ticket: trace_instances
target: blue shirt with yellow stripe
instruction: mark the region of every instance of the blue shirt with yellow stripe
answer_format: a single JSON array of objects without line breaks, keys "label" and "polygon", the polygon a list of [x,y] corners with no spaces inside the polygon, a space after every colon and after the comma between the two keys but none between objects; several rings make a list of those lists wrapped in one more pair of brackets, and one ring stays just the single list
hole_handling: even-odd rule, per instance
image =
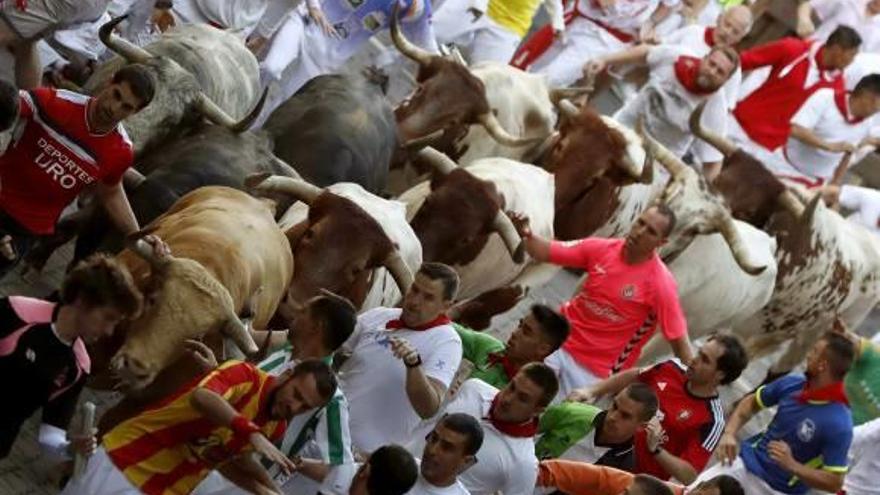
[{"label": "blue shirt with yellow stripe", "polygon": [[740,455],[747,469],[765,481],[775,490],[786,494],[801,495],[810,489],[801,480],[781,468],[768,454],[767,445],[770,441],[781,440],[787,443],[797,461],[810,467],[840,473],[847,472],[847,454],[852,438],[853,423],[849,407],[844,403],[809,401],[803,404],[798,398],[806,383],[806,378],[802,375],[790,374],[758,389],[755,395],[761,408],[778,406],[775,416],[765,431],[743,442]]}]

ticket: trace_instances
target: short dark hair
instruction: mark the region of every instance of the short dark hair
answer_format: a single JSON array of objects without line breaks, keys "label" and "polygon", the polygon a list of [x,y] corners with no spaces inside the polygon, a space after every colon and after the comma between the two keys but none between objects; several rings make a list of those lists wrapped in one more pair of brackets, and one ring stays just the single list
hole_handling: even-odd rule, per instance
[{"label": "short dark hair", "polygon": [[299,362],[293,369],[291,377],[296,377],[307,374],[312,375],[315,381],[317,390],[321,397],[329,400],[336,392],[338,385],[336,377],[329,365],[318,359],[306,359]]},{"label": "short dark hair", "polygon": [[645,423],[655,416],[659,406],[659,401],[653,389],[645,383],[639,382],[633,382],[624,388],[623,390],[628,398],[638,403],[642,406],[642,414],[639,419]]},{"label": "short dark hair", "polygon": [[19,113],[20,101],[19,90],[13,85],[5,81],[0,80],[0,133],[8,130],[14,123]]},{"label": "short dark hair", "polygon": [[451,413],[443,416],[438,424],[455,432],[467,436],[467,442],[465,452],[466,455],[474,455],[478,452],[482,445],[484,437],[484,433],[482,427],[477,419],[470,415],[463,413]]},{"label": "short dark hair", "polygon": [[367,482],[367,490],[370,495],[402,495],[408,492],[415,484],[418,476],[418,467],[412,455],[405,449],[398,445],[387,445],[379,448],[371,454],[368,461],[370,468],[369,478]]},{"label": "short dark hair", "polygon": [[460,282],[459,276],[453,268],[445,264],[437,262],[424,262],[417,272],[426,276],[432,280],[440,280],[443,284],[443,296],[445,300],[449,301],[454,299],[457,294]]},{"label": "short dark hair", "polygon": [[637,484],[644,491],[645,495],[674,495],[672,489],[664,482],[652,476],[644,474],[636,474],[633,479],[633,485]]},{"label": "short dark hair", "polygon": [[322,335],[324,346],[335,352],[352,334],[356,324],[357,312],[353,304],[347,299],[331,292],[322,290],[321,295],[314,298],[309,302],[309,311],[312,316],[320,320],[322,325]]},{"label": "short dark hair", "polygon": [[117,83],[126,82],[133,93],[142,103],[140,109],[144,108],[153,100],[155,93],[155,80],[149,68],[145,64],[136,63],[124,66],[115,73],[112,79],[112,83]]},{"label": "short dark hair", "polygon": [[533,362],[527,364],[520,369],[520,372],[524,373],[526,377],[542,389],[543,394],[539,402],[539,407],[545,407],[554,399],[558,392],[559,388],[559,383],[555,373],[550,367],[543,363],[539,362]]},{"label": "short dark hair", "polygon": [[568,337],[570,330],[569,322],[560,314],[547,305],[540,304],[536,304],[531,307],[531,313],[541,328],[542,333],[551,343],[554,351],[561,347]]},{"label": "short dark hair", "polygon": [[738,480],[731,476],[727,475],[719,475],[705,482],[707,485],[717,487],[719,491],[719,495],[745,495],[745,492]]},{"label": "short dark hair", "polygon": [[858,82],[853,91],[853,95],[857,95],[866,92],[870,92],[876,95],[880,95],[880,74],[871,74],[864,77]]},{"label": "short dark hair", "polygon": [[651,207],[656,208],[658,212],[667,218],[668,222],[667,229],[663,234],[664,238],[669,236],[673,231],[675,227],[677,222],[677,218],[674,212],[666,203],[659,202],[652,205]]},{"label": "short dark hair", "polygon": [[821,339],[825,341],[827,345],[824,351],[824,356],[828,361],[831,368],[831,372],[835,379],[842,380],[850,369],[855,358],[855,349],[853,343],[847,338],[837,333],[829,331],[824,334]]},{"label": "short dark hair", "polygon": [[715,334],[709,337],[708,341],[715,341],[722,345],[724,352],[718,359],[716,363],[716,368],[724,373],[724,377],[720,384],[726,385],[736,380],[747,366],[749,361],[747,353],[743,345],[737,337],[729,334]]},{"label": "short dark hair", "polygon": [[863,41],[860,35],[851,27],[844,25],[840,25],[829,36],[825,44],[827,46],[836,46],[846,50],[850,50],[859,48]]},{"label": "short dark hair", "polygon": [[115,308],[129,318],[136,317],[142,309],[143,298],[141,292],[135,285],[129,270],[120,262],[107,254],[97,253],[81,261],[68,273],[63,282],[60,293],[61,304],[72,304],[79,300],[89,306],[107,306]]}]

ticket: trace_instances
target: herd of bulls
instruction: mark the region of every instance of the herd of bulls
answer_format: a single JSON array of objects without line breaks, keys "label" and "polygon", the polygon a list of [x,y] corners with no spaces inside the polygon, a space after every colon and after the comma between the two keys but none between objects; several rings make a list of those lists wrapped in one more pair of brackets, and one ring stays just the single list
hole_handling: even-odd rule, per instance
[{"label": "herd of bulls", "polygon": [[[126,386],[128,398],[103,418],[104,423],[124,417],[133,405],[161,396],[198,372],[181,345],[186,338],[201,338],[222,357],[227,337],[248,355],[259,352],[248,328],[271,329],[276,310],[285,298],[301,302],[325,289],[347,297],[361,309],[396,304],[422,261],[440,261],[458,269],[467,323],[485,328],[492,315],[512,307],[528,288],[548,282],[556,268],[526,259],[510,211],[527,216],[536,235],[564,240],[625,234],[638,215],[655,201],[664,201],[678,216],[676,226],[660,253],[675,275],[692,340],[724,327],[742,336],[754,358],[792,342],[771,372],[788,372],[838,315],[851,326],[860,323],[880,298],[880,240],[803,192],[788,189],[755,159],[699,125],[699,109],[692,120],[692,131],[725,154],[724,170],[712,186],[640,129],[627,129],[586,107],[578,108],[567,99],[579,89],[553,90],[538,76],[491,62],[470,68],[453,59],[424,52],[406,40],[394,23],[391,36],[399,51],[419,65],[416,91],[397,108],[390,107],[376,74],[319,76],[271,114],[262,130],[246,130],[261,111],[257,62],[238,38],[208,26],[183,26],[142,50],[114,36],[111,22],[100,31],[105,44],[119,56],[97,71],[84,90],[99,88],[122,63],[137,62],[151,67],[158,83],[155,101],[124,124],[135,144],[137,172],[126,175],[126,189],[139,222],[168,243],[174,256],[156,260],[140,240],[126,244],[110,231],[100,209],[87,204],[60,224],[58,237],[34,252],[31,262],[39,266],[57,245],[77,234],[77,259],[97,250],[117,251],[146,295],[145,312],[92,352],[95,387]],[[657,340],[644,349],[644,360],[667,351]]]}]

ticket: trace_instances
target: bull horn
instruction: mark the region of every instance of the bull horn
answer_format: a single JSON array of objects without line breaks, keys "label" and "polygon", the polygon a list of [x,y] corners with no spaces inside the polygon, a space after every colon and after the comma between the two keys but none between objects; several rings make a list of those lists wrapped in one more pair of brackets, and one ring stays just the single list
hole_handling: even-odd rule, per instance
[{"label": "bull horn", "polygon": [[524,244],[513,223],[504,211],[499,209],[493,222],[493,230],[497,231],[511,255],[512,258],[515,263],[522,263],[524,260]]},{"label": "bull horn", "polygon": [[739,233],[731,216],[726,214],[721,221],[719,227],[719,232],[727,243],[736,262],[745,273],[755,276],[763,272],[768,267],[765,265],[756,265],[751,262],[749,254],[748,248]]},{"label": "bull horn", "polygon": [[808,226],[812,225],[814,216],[817,209],[818,205],[821,201],[821,194],[816,194],[809,202],[806,207],[803,213],[800,217],[800,224]]},{"label": "bull horn", "polygon": [[733,142],[718,134],[703,127],[701,123],[701,118],[706,105],[706,101],[700,103],[691,115],[689,119],[689,126],[693,134],[717,149],[726,157],[731,156],[738,148]]},{"label": "bull horn", "polygon": [[427,147],[417,152],[418,157],[437,170],[440,174],[445,175],[449,174],[458,167],[454,161],[444,154],[431,147]]},{"label": "bull horn", "polygon": [[153,247],[143,239],[139,238],[129,243],[129,249],[149,263],[152,268],[159,269],[165,268],[173,256],[170,255],[159,257],[155,255]]},{"label": "bull horn", "polygon": [[636,131],[642,138],[644,147],[647,153],[651,153],[654,158],[661,163],[673,177],[677,177],[683,173],[687,167],[679,158],[674,155],[647,132],[643,126],[643,117],[639,117],[636,127]]},{"label": "bull horn", "polygon": [[241,319],[233,313],[227,319],[224,323],[221,329],[221,333],[231,339],[245,355],[251,356],[259,352],[259,348],[256,344],[251,334],[252,318],[249,317]]},{"label": "bull horn", "polygon": [[382,263],[392,277],[399,289],[401,294],[406,294],[413,281],[413,276],[411,271],[408,267],[397,249],[393,249]]},{"label": "bull horn", "polygon": [[256,193],[262,194],[279,193],[289,195],[309,205],[323,192],[323,189],[311,184],[304,180],[281,176],[259,173],[261,174],[252,174],[245,179],[245,186],[249,189]]},{"label": "bull horn", "polygon": [[583,87],[560,88],[554,88],[549,91],[550,100],[555,104],[564,99],[573,98],[577,98],[583,96],[589,96],[593,92],[594,88],[593,86],[581,86]]},{"label": "bull horn", "polygon": [[400,29],[399,13],[400,9],[400,3],[396,2],[391,21],[391,37],[396,47],[402,54],[416,62],[422,66],[429,64],[434,55],[410,42],[402,33]]},{"label": "bull horn", "polygon": [[217,125],[225,127],[236,133],[241,133],[251,126],[261,112],[267,93],[265,90],[257,104],[242,120],[236,121],[213,101],[204,92],[200,92],[194,102],[194,106],[198,112],[210,121]]},{"label": "bull horn", "polygon": [[580,112],[577,106],[568,99],[562,99],[553,102],[560,114],[569,119],[575,118]]},{"label": "bull horn", "polygon": [[424,136],[412,139],[403,144],[403,148],[410,152],[414,152],[419,150],[442,138],[445,132],[444,128]]},{"label": "bull horn", "polygon": [[112,32],[116,26],[129,16],[125,15],[112,19],[100,27],[99,32],[99,38],[105,44],[107,48],[124,58],[131,63],[144,63],[153,58],[152,54],[142,48],[135,45],[126,40],[115,35]]},{"label": "bull horn", "polygon": [[506,146],[513,147],[517,147],[532,144],[543,138],[532,138],[516,137],[508,133],[499,122],[493,112],[490,111],[479,116],[478,120],[484,127],[489,134],[498,142]]},{"label": "bull horn", "polygon": [[[652,184],[654,175],[654,156],[646,152],[644,161],[641,172],[638,178],[638,182],[642,184]],[[627,159],[629,158],[627,154]]]},{"label": "bull horn", "polygon": [[787,189],[778,196],[777,201],[782,208],[792,214],[795,218],[799,218],[803,215],[805,208],[803,204],[792,191],[786,188]]}]

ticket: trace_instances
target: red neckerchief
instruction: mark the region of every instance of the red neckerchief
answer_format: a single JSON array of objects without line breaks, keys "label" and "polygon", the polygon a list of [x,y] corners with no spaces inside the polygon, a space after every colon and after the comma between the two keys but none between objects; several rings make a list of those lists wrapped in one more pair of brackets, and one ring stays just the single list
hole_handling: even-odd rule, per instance
[{"label": "red neckerchief", "polygon": [[500,420],[495,417],[495,411],[498,403],[499,395],[496,394],[489,412],[488,418],[492,424],[497,430],[506,435],[517,438],[529,438],[534,437],[538,430],[539,421],[536,417],[523,423],[512,423]]},{"label": "red neckerchief", "polygon": [[715,47],[715,35],[714,37],[715,27],[707,27],[704,32],[704,40],[707,45],[711,47]]},{"label": "red neckerchief", "polygon": [[487,359],[487,363],[490,367],[496,364],[501,364],[507,377],[511,380],[521,368],[512,364],[504,351],[501,352],[488,354]]},{"label": "red neckerchief", "polygon": [[863,121],[864,117],[853,117],[849,111],[848,98],[851,93],[848,91],[835,91],[834,100],[839,111],[848,124],[857,124]]},{"label": "red neckerchief", "polygon": [[806,384],[801,392],[797,396],[798,401],[803,404],[809,401],[834,402],[838,402],[848,406],[849,404],[845,391],[843,381],[838,381],[824,387],[816,389],[808,389]]},{"label": "red neckerchief", "polygon": [[702,95],[711,94],[715,90],[708,90],[701,87],[697,84],[697,79],[700,63],[700,59],[695,57],[685,56],[680,56],[676,61],[674,65],[675,74],[679,82],[684,86],[686,90],[694,94]]},{"label": "red neckerchief", "polygon": [[385,328],[389,330],[407,329],[415,331],[423,331],[440,326],[450,324],[451,320],[445,315],[441,315],[436,318],[424,324],[416,326],[408,326],[400,319],[394,319],[387,322]]}]

